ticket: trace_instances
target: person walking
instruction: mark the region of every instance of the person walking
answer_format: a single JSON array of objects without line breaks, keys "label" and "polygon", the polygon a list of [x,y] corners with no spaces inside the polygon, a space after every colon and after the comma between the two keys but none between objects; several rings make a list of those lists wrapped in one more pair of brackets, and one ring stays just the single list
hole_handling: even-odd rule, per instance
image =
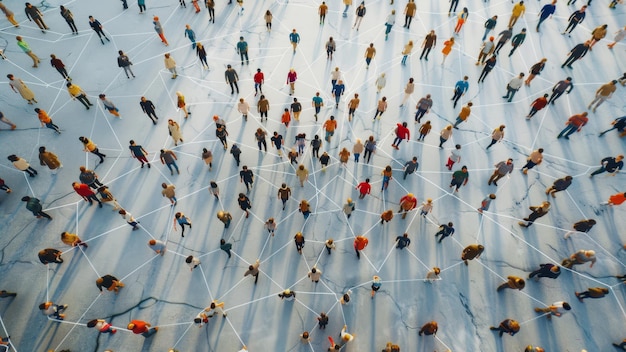
[{"label": "person walking", "polygon": [[395,23],[396,16],[395,14],[395,10],[392,10],[390,14],[387,17],[385,23],[386,30],[385,31],[385,40],[388,40],[388,36],[391,31],[392,28]]},{"label": "person walking", "polygon": [[99,94],[99,98],[102,102],[103,103],[103,107],[110,113],[115,116],[121,119],[121,117],[119,113],[119,110],[112,101],[107,98],[105,94]]},{"label": "person walking", "polygon": [[355,23],[354,24],[352,28],[354,29],[356,26],[356,30],[358,31],[363,18],[365,16],[366,12],[366,8],[364,2],[365,1],[362,1],[355,11],[356,15]]},{"label": "person walking", "polygon": [[174,59],[172,58],[170,53],[165,53],[164,56],[164,64],[166,69],[172,74],[171,79],[173,79],[177,78],[176,63]]},{"label": "person walking", "polygon": [[16,154],[12,154],[7,157],[8,160],[12,162],[13,165],[17,170],[22,171],[27,174],[31,177],[35,177],[38,173],[35,169],[31,167],[29,163],[24,159],[15,155]]},{"label": "person walking", "polygon": [[294,240],[297,252],[299,253],[297,254],[302,254],[302,250],[305,244],[305,239],[302,233],[301,232],[297,232],[294,237]]},{"label": "person walking", "polygon": [[454,223],[450,222],[447,224],[441,224],[439,227],[439,231],[434,235],[436,239],[437,236],[441,236],[438,241],[438,243],[440,243],[447,237],[451,236],[455,233],[455,229],[453,228],[453,224]]},{"label": "person walking", "polygon": [[298,179],[301,187],[304,187],[304,183],[308,181],[309,171],[305,167],[303,164],[300,164],[297,169],[296,172],[296,176]]},{"label": "person walking", "polygon": [[586,11],[587,7],[588,6],[584,5],[580,9],[575,11],[569,16],[568,21],[569,22],[567,27],[566,28],[561,34],[568,34],[569,37],[571,37],[571,32],[575,29],[577,25],[583,22],[586,16]]},{"label": "person walking", "polygon": [[282,158],[282,150],[283,140],[283,136],[281,135],[276,131],[275,132],[274,130],[273,135],[270,139],[272,145],[277,149],[277,153],[280,158]]},{"label": "person walking", "polygon": [[245,165],[244,165],[239,173],[240,179],[240,183],[244,183],[245,184],[247,193],[249,193],[251,187],[254,181],[254,175],[252,171]]},{"label": "person walking", "polygon": [[44,15],[43,14],[39,9],[28,2],[26,2],[25,5],[25,13],[27,18],[31,21],[35,22],[44,34],[45,30],[50,28],[44,23],[43,19]]},{"label": "person walking", "polygon": [[441,66],[442,65],[443,66],[447,57],[451,51],[455,43],[454,37],[451,37],[450,39],[444,42],[444,46],[442,50],[443,58]]},{"label": "person walking", "polygon": [[268,32],[271,32],[272,22],[273,16],[270,10],[269,9],[265,12],[264,16],[265,24]]},{"label": "person walking", "polygon": [[366,141],[364,147],[365,147],[364,154],[364,160],[365,160],[368,165],[371,159],[373,153],[374,154],[376,150],[376,142],[374,138],[374,136],[370,136]]},{"label": "person walking", "polygon": [[430,121],[426,121],[425,123],[420,126],[419,131],[419,136],[417,140],[418,141],[424,141],[424,139],[430,132],[432,128]]},{"label": "person walking", "polygon": [[47,150],[45,146],[39,146],[39,158],[41,166],[47,166],[51,171],[54,176],[63,166],[59,159],[57,155]]},{"label": "person walking", "polygon": [[488,194],[481,202],[481,207],[476,210],[481,214],[483,214],[483,212],[488,210],[492,201],[496,199],[496,195],[494,194]]},{"label": "person walking", "polygon": [[262,96],[263,94],[262,90],[262,86],[264,83],[264,75],[260,68],[258,68],[256,73],[254,74],[253,78],[255,90],[255,96],[260,92]]},{"label": "person walking", "polygon": [[523,16],[525,12],[526,7],[525,9],[524,1],[520,1],[520,2],[514,5],[512,9],[512,11],[508,25],[508,27],[514,27],[520,16]]},{"label": "person walking", "polygon": [[505,319],[500,323],[498,327],[491,326],[489,330],[498,331],[500,336],[501,338],[503,334],[506,333],[512,336],[519,332],[520,328],[520,323],[513,319]]},{"label": "person walking", "polygon": [[526,228],[531,226],[536,220],[544,216],[549,212],[550,208],[550,202],[544,201],[538,206],[530,206],[529,209],[533,212],[523,219],[527,223],[521,222],[517,223],[521,226]]},{"label": "person walking", "polygon": [[192,224],[190,219],[185,215],[181,212],[177,212],[173,220],[173,225],[174,231],[178,231],[177,230],[176,224],[178,223],[181,227],[181,237],[185,237],[184,235],[185,225],[188,225],[190,230],[192,229]]},{"label": "person walking", "polygon": [[158,118],[156,115],[155,109],[156,109],[153,103],[149,100],[142,96],[140,100],[140,108],[141,106],[143,112],[150,118],[154,125],[156,125],[157,124]]},{"label": "person walking", "polygon": [[485,31],[483,36],[481,40],[482,41],[484,42],[487,37],[487,35],[495,29],[497,22],[497,20],[498,16],[494,15],[494,16],[486,20],[486,22],[484,24]]},{"label": "person walking", "polygon": [[113,207],[112,211],[116,211],[121,209],[121,207],[115,198],[112,194],[108,189],[108,186],[103,185],[97,189],[99,195],[102,203],[108,204],[112,206]]},{"label": "person walking", "polygon": [[492,55],[485,63],[483,67],[483,69],[480,76],[479,75],[478,83],[483,83],[488,74],[492,71],[496,64],[497,60],[496,55]]},{"label": "person walking", "polygon": [[369,241],[366,236],[361,235],[357,235],[354,240],[353,243],[353,247],[356,253],[357,257],[357,259],[360,259],[360,252],[366,248],[369,242]]},{"label": "person walking", "polygon": [[266,140],[267,132],[265,131],[261,128],[257,128],[256,132],[255,133],[255,139],[257,140],[257,144],[259,149],[259,151],[261,151],[263,146],[265,152],[267,152],[267,145]]},{"label": "person walking", "polygon": [[590,262],[590,267],[591,269],[597,260],[595,251],[591,250],[587,250],[581,249],[562,261],[561,265],[569,269],[570,269],[575,265],[580,265],[585,263]]},{"label": "person walking", "polygon": [[178,175],[180,173],[179,169],[176,163],[177,157],[175,153],[171,150],[165,149],[161,149],[160,152],[160,161],[167,166],[170,171],[172,176],[174,173],[173,168],[175,168]]},{"label": "person walking", "polygon": [[543,148],[538,148],[538,149],[532,152],[527,159],[527,163],[522,167],[521,171],[525,174],[527,174],[529,169],[530,170],[537,165],[541,164],[543,160],[543,156],[542,154],[544,150]]},{"label": "person walking", "polygon": [[540,33],[540,26],[546,19],[551,18],[554,13],[556,9],[556,0],[552,0],[552,3],[544,5],[538,14],[539,20],[535,30]]},{"label": "person walking", "polygon": [[289,39],[293,49],[293,54],[295,55],[297,47],[300,41],[300,36],[297,32],[295,27],[289,35]]},{"label": "person walking", "polygon": [[534,271],[529,274],[528,279],[531,279],[535,277],[535,281],[539,281],[539,278],[545,277],[554,279],[558,278],[561,273],[559,266],[549,263],[545,264],[540,264],[540,268]]},{"label": "person walking", "polygon": [[145,0],[138,0],[138,5],[140,12],[140,14],[143,14],[144,10],[145,12],[146,10]]},{"label": "person walking", "polygon": [[607,24],[603,24],[603,25],[597,27],[591,32],[592,36],[590,40],[589,49],[590,51],[594,45],[605,37],[607,33]]},{"label": "person walking", "polygon": [[290,96],[294,94],[295,94],[295,83],[297,80],[297,73],[294,68],[290,68],[290,69],[287,76],[286,83],[289,87],[290,89],[289,94]]},{"label": "person walking", "polygon": [[513,159],[510,158],[505,161],[501,161],[495,165],[496,169],[488,181],[489,186],[492,182],[497,187],[497,181],[499,180],[508,174],[509,175],[511,174],[514,168]]},{"label": "person walking", "polygon": [[256,285],[258,281],[260,261],[260,259],[257,259],[254,264],[249,265],[248,270],[244,273],[244,277],[248,276],[249,275],[255,278],[254,283]]},{"label": "person walking", "polygon": [[453,131],[453,126],[450,124],[440,131],[440,139],[439,148],[442,149],[443,149],[443,145],[446,141],[452,137]]},{"label": "person walking", "polygon": [[324,1],[323,1],[319,7],[318,6],[318,10],[320,25],[323,25],[325,21],[326,15],[328,12],[328,7]]},{"label": "person walking", "polygon": [[605,287],[591,287],[593,288],[588,288],[587,291],[579,292],[575,291],[575,295],[582,304],[584,298],[591,298],[596,299],[605,297],[609,293],[609,289]]},{"label": "person walking", "polygon": [[133,320],[127,325],[127,329],[133,332],[134,334],[141,335],[145,338],[147,338],[153,335],[158,332],[159,327],[152,327],[151,324],[141,320]]},{"label": "person walking", "polygon": [[545,192],[546,194],[550,194],[553,198],[556,198],[556,193],[565,190],[571,185],[573,178],[572,176],[566,176],[566,177],[555,180],[551,186],[547,188]]},{"label": "person walking", "polygon": [[58,320],[65,320],[65,314],[61,314],[70,306],[66,304],[60,305],[55,304],[50,301],[42,303],[37,307],[40,309],[41,313],[51,318]]},{"label": "person walking", "polygon": [[485,59],[494,52],[494,38],[495,37],[491,36],[488,41],[484,41],[481,46],[477,60],[475,64],[476,65],[484,64]]},{"label": "person walking", "polygon": [[402,106],[409,100],[415,89],[415,85],[414,80],[411,76],[404,90],[404,96],[401,103],[400,107],[404,107]]},{"label": "person walking", "polygon": [[458,125],[468,119],[471,113],[471,108],[474,104],[472,102],[468,102],[465,106],[463,106],[459,113],[453,126],[453,128],[458,129]]},{"label": "person walking", "polygon": [[453,106],[455,109],[458,102],[463,95],[468,91],[469,87],[468,76],[464,76],[463,80],[460,80],[456,82],[454,89],[454,94],[451,100],[454,101]]},{"label": "person walking", "polygon": [[366,50],[364,55],[366,63],[366,69],[368,69],[372,60],[375,56],[376,54],[376,50],[373,43],[370,43],[368,48]]},{"label": "person walking", "polygon": [[499,37],[497,44],[494,51],[498,56],[500,50],[512,36],[513,34],[512,29],[514,28],[510,27],[499,33],[498,37]]},{"label": "person walking", "polygon": [[544,93],[543,97],[540,97],[535,100],[531,103],[531,109],[527,116],[526,114],[526,119],[529,119],[533,117],[536,113],[544,108],[548,103],[548,99],[549,95]]},{"label": "person walking", "polygon": [[67,82],[66,86],[69,94],[72,98],[72,100],[76,100],[76,99],[85,106],[87,110],[89,110],[91,105],[92,106],[94,105],[88,100],[86,92],[83,91],[81,87],[77,85],[70,82]]},{"label": "person walking", "polygon": [[507,276],[507,281],[497,287],[496,291],[498,292],[504,289],[514,289],[519,290],[521,291],[525,286],[525,280],[519,277],[515,276]]},{"label": "person walking", "polygon": [[484,250],[484,246],[479,244],[471,244],[464,248],[461,255],[461,259],[463,260],[465,265],[468,266],[468,261],[471,260],[475,259],[480,257]]},{"label": "person walking", "polygon": [[505,125],[500,125],[500,126],[492,131],[492,133],[491,138],[492,138],[491,142],[486,148],[487,151],[489,148],[497,143],[499,143],[503,140],[504,136],[504,133]]},{"label": "person walking", "polygon": [[49,215],[43,211],[43,207],[41,204],[40,200],[34,197],[25,196],[21,198],[21,201],[26,202],[25,206],[27,210],[31,211],[33,215],[37,218],[45,217],[49,220],[50,220],[54,219]]},{"label": "person walking", "polygon": [[237,72],[234,70],[230,64],[228,64],[225,73],[225,77],[226,83],[230,85],[231,91],[231,95],[234,94],[235,88],[237,92],[238,95],[239,93],[239,89],[237,83],[239,79]]},{"label": "person walking", "polygon": [[420,123],[421,119],[424,115],[429,113],[433,103],[432,99],[430,94],[425,95],[427,96],[421,98],[416,105],[415,123]]},{"label": "person walking", "polygon": [[413,42],[411,39],[404,48],[402,52],[403,57],[401,63],[402,65],[406,65],[406,64],[407,59],[411,53],[413,49]]},{"label": "person walking", "polygon": [[331,92],[333,96],[335,99],[336,104],[335,108],[337,109],[339,106],[340,100],[345,91],[345,85],[344,85],[342,80],[340,78],[334,86]]},{"label": "person walking", "polygon": [[58,134],[61,134],[61,132],[56,124],[54,124],[52,120],[44,109],[36,108],[33,110],[38,114],[38,118],[41,124],[41,127],[45,127],[44,126],[53,130]]},{"label": "person walking", "polygon": [[133,65],[128,56],[121,50],[119,50],[118,53],[119,55],[117,59],[118,67],[119,67],[123,68],[124,72],[126,75],[128,79],[130,79],[129,72],[130,74],[134,78],[136,77],[132,71],[131,66]]},{"label": "person walking", "polygon": [[181,132],[179,124],[171,119],[169,119],[168,122],[168,128],[169,134],[171,137],[173,141],[175,146],[177,146],[178,141],[179,142],[183,143],[183,139],[182,132]]},{"label": "person walking", "polygon": [[605,101],[611,98],[616,89],[617,80],[613,80],[605,84],[600,87],[596,92],[594,100],[589,104],[587,108],[592,110],[595,114],[597,108]]},{"label": "person walking", "polygon": [[337,123],[334,116],[332,116],[327,120],[325,121],[322,127],[324,128],[325,132],[325,140],[330,144],[331,139],[334,134],[335,130],[337,127]]},{"label": "person walking", "polygon": [[579,44],[572,48],[568,54],[568,58],[566,60],[561,66],[562,69],[566,66],[571,69],[574,62],[579,60],[583,58],[591,48],[591,41],[587,41]]},{"label": "person walking", "polygon": [[249,64],[248,49],[248,43],[245,41],[243,36],[240,36],[239,41],[236,45],[237,52],[240,56],[242,66],[244,63],[244,57],[246,61],[246,64]]},{"label": "person walking", "polygon": [[[293,98],[293,101],[290,106],[290,110],[293,115],[294,119],[299,122],[299,118],[302,110],[302,106],[300,102],[298,102],[297,98]],[[356,97],[358,97],[358,94],[356,94]],[[358,101],[357,104],[358,106]]]},{"label": "person walking", "polygon": [[415,0],[409,0],[405,7],[404,11],[405,17],[405,22],[403,27],[409,29],[412,21],[416,13],[416,5],[414,1]]},{"label": "person walking", "polygon": [[301,200],[298,211],[302,213],[305,221],[307,220],[311,213],[310,209],[310,205],[307,200]]},{"label": "person walking", "polygon": [[359,199],[363,199],[367,195],[371,193],[371,189],[370,180],[371,179],[367,178],[363,182],[359,183],[355,188],[355,189],[359,190]]},{"label": "person walking", "polygon": [[92,16],[89,16],[89,24],[92,29],[98,36],[100,40],[103,45],[105,44],[103,38],[107,40],[107,42],[111,41],[109,39],[104,32],[102,24],[96,19]]},{"label": "person walking", "polygon": [[130,140],[129,142],[129,146],[130,152],[132,157],[138,160],[141,164],[141,168],[143,168],[145,163],[148,167],[149,169],[151,166],[149,162],[146,157],[147,157],[148,153],[141,145],[137,145],[134,140]]},{"label": "person walking", "polygon": [[50,62],[52,67],[53,67],[61,74],[63,78],[67,80],[68,82],[71,81],[71,78],[67,72],[64,63],[53,54],[50,54],[51,60]]},{"label": "person walking", "polygon": [[99,290],[101,294],[104,293],[103,288],[107,289],[107,291],[112,291],[116,294],[119,294],[119,289],[125,286],[121,281],[113,275],[108,274],[101,277],[96,280],[96,285]]},{"label": "person walking", "polygon": [[158,16],[154,16],[153,18],[153,22],[154,28],[155,31],[161,40],[164,45],[167,46],[169,45],[166,38],[165,38],[163,29]]},{"label": "person walking", "polygon": [[531,81],[538,75],[540,75],[541,71],[543,71],[546,61],[547,63],[547,58],[542,58],[540,62],[535,63],[531,68],[529,72],[529,75],[525,82],[526,86],[530,86]]},{"label": "person walking", "polygon": [[547,102],[553,105],[556,100],[564,93],[570,94],[574,87],[571,77],[568,77],[564,80],[562,80],[556,83],[554,87],[552,89],[552,94]]},{"label": "person walking", "polygon": [[332,60],[333,56],[334,51],[335,53],[336,47],[336,43],[333,39],[333,37],[329,37],[329,39],[326,43],[325,46],[327,55],[327,59]]},{"label": "person walking", "polygon": [[96,197],[96,193],[92,191],[88,185],[87,184],[76,182],[72,182],[72,186],[75,192],[82,197],[85,201],[89,203],[90,206],[93,205],[93,201],[97,202],[101,209],[103,205],[101,201]]},{"label": "person walking", "polygon": [[291,195],[291,190],[287,185],[286,183],[282,183],[281,188],[279,188],[277,196],[281,200],[282,204],[282,209],[284,212],[285,208],[285,205],[289,199]]},{"label": "person walking", "polygon": [[78,35],[78,31],[74,21],[72,12],[68,9],[63,6],[59,6],[60,12],[60,14],[65,20],[68,25],[72,31],[73,36],[74,35]]},{"label": "person walking", "polygon": [[260,97],[259,101],[257,103],[257,112],[258,112],[260,116],[261,122],[263,122],[263,118],[265,115],[265,119],[267,122],[268,118],[268,112],[270,109],[270,104],[268,100],[263,94]]},{"label": "person walking", "polygon": [[79,179],[81,183],[87,184],[90,188],[97,189],[102,186],[104,186],[98,178],[98,176],[95,172],[95,171],[87,169],[85,166],[82,166],[78,169],[80,170]]},{"label": "person walking", "polygon": [[587,233],[597,224],[596,220],[592,219],[583,219],[583,220],[576,222],[573,226],[573,230],[568,231],[563,237],[564,239],[568,239],[571,235],[577,232],[580,233]]},{"label": "person walking", "polygon": [[90,328],[96,328],[100,333],[107,334],[105,333],[115,334],[117,331],[117,329],[113,328],[111,324],[106,322],[106,320],[102,319],[93,319],[87,323],[87,327]]},{"label": "person walking", "polygon": [[9,22],[16,28],[19,28],[19,24],[14,18],[14,13],[5,6],[4,3],[0,2],[0,11],[2,11],[6,17]]},{"label": "person walking", "polygon": [[457,17],[457,22],[454,31],[457,36],[460,32],[465,22],[467,21],[469,14],[467,7],[464,7],[462,11]]},{"label": "person walking", "polygon": [[507,92],[505,96],[502,96],[503,99],[508,99],[507,102],[511,102],[513,98],[516,93],[522,86],[524,82],[523,76],[524,77],[525,76],[523,72],[518,76],[511,79],[507,85]]},{"label": "person walking", "polygon": [[[421,45],[423,49],[420,58],[421,61],[423,57],[427,62],[428,60],[428,54],[430,53],[431,49],[435,47],[437,38],[436,34],[434,30],[431,30],[426,36],[424,40]],[[448,53],[444,53],[444,60],[445,62],[445,58],[449,53],[453,44],[454,44],[454,40],[455,39],[451,38],[452,42],[452,45],[450,45],[450,50],[449,48]]]},{"label": "person walking", "polygon": [[378,95],[381,91],[386,85],[386,75],[385,73],[381,73],[381,75],[376,79],[375,84],[377,89],[377,93]]},{"label": "person walking", "polygon": [[86,137],[82,136],[78,139],[83,143],[84,147],[84,151],[92,153],[96,155],[100,158],[100,163],[103,163],[106,156],[105,154],[100,153],[98,148],[96,144],[94,143],[89,139]]},{"label": "person walking", "polygon": [[601,160],[601,167],[589,175],[590,179],[594,176],[602,173],[607,172],[613,176],[620,172],[624,165],[623,158],[624,160],[624,156],[620,154],[615,157],[606,157]]},{"label": "person walking", "polygon": [[402,213],[402,219],[406,218],[407,213],[416,208],[418,200],[417,199],[412,193],[408,193],[400,199],[400,206],[399,213]]},{"label": "person walking", "polygon": [[196,45],[196,54],[198,57],[203,66],[203,68],[208,70],[209,68],[207,61],[207,56],[206,51],[201,43],[198,42]]},{"label": "person walking", "polygon": [[451,184],[450,183],[450,188],[455,187],[455,192],[458,192],[461,186],[465,186],[468,182],[469,178],[469,174],[466,166],[465,165],[459,170],[455,171],[452,175]]},{"label": "person walking", "polygon": [[252,208],[252,204],[250,202],[250,198],[248,198],[245,194],[241,193],[239,193],[239,198],[237,198],[237,202],[239,203],[239,208],[245,212],[246,212],[246,220],[250,215],[251,214],[247,211]]},{"label": "person walking", "polygon": [[396,126],[396,136],[391,146],[397,150],[399,150],[399,146],[401,142],[405,139],[410,141],[410,131],[407,126],[409,125],[405,122],[401,123],[403,124],[397,123]]},{"label": "person walking", "polygon": [[16,78],[13,74],[7,74],[7,78],[9,79],[9,85],[14,92],[19,93],[22,98],[27,101],[29,105],[33,105],[33,103],[38,103],[33,92],[20,78]]},{"label": "person walking", "polygon": [[407,175],[411,175],[412,174],[416,171],[419,166],[418,159],[415,155],[413,158],[405,163],[404,168],[403,180],[406,179]]},{"label": "person walking", "polygon": [[225,241],[227,240],[223,239],[220,239],[220,249],[227,253],[228,254],[228,258],[230,259],[232,255],[231,254],[232,244]]},{"label": "person walking", "polygon": [[227,229],[228,229],[232,220],[232,216],[229,212],[223,211],[218,211],[216,215],[219,220],[224,223],[224,228]]},{"label": "person walking", "polygon": [[515,51],[524,41],[526,37],[526,28],[522,28],[521,32],[517,34],[512,38],[511,42],[512,48],[508,56],[511,57]]},{"label": "person walking", "polygon": [[571,116],[565,123],[566,127],[558,134],[557,139],[562,138],[569,139],[569,136],[575,132],[580,132],[583,126],[586,125],[589,120],[587,117],[588,114],[585,110],[585,112]]}]

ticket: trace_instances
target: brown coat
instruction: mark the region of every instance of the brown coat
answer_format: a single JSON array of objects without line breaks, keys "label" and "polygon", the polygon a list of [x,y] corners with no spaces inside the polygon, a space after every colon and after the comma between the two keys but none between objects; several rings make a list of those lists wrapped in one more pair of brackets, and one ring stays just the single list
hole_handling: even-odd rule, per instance
[{"label": "brown coat", "polygon": [[51,169],[52,170],[59,168],[61,166],[61,162],[59,161],[57,156],[53,153],[47,151],[39,154],[40,165],[44,166],[44,165]]},{"label": "brown coat", "polygon": [[463,250],[461,259],[466,260],[471,260],[480,257],[480,256],[484,249],[485,248],[477,244],[473,244],[468,246]]},{"label": "brown coat", "polygon": [[404,11],[407,17],[408,16],[412,17],[415,15],[416,11],[416,5],[414,2],[410,2],[406,4],[405,11]]}]

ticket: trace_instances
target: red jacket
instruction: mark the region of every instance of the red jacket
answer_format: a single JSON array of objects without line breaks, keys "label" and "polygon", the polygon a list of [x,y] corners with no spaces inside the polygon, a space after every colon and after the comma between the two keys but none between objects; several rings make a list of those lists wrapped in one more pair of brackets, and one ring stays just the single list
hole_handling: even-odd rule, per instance
[{"label": "red jacket", "polygon": [[410,131],[406,126],[405,128],[402,124],[398,123],[397,125],[397,129],[396,134],[399,138],[406,139],[410,139]]},{"label": "red jacket", "polygon": [[371,190],[371,186],[369,183],[365,182],[361,182],[357,187],[357,188],[361,194],[369,194]]},{"label": "red jacket", "polygon": [[261,72],[257,72],[254,76],[253,81],[254,79],[254,83],[262,83],[264,79],[264,74]]},{"label": "red jacket", "polygon": [[133,325],[132,332],[135,334],[141,334],[149,330],[146,322],[139,320],[132,320],[131,322],[134,326]]},{"label": "red jacket", "polygon": [[568,124],[580,128],[585,125],[588,121],[587,117],[581,114],[577,114],[572,116],[568,119]]},{"label": "red jacket", "polygon": [[296,81],[297,79],[297,74],[294,70],[294,72],[289,72],[287,76],[287,83],[291,83]]},{"label": "red jacket", "polygon": [[544,108],[547,105],[548,101],[545,97],[539,97],[541,98],[537,98],[531,105],[535,110],[540,110]]},{"label": "red jacket", "polygon": [[354,248],[359,251],[363,250],[368,244],[368,239],[364,237],[360,236],[356,236],[358,237],[354,240]]},{"label": "red jacket", "polygon": [[410,196],[407,194],[400,199],[400,204],[402,208],[403,209],[407,211],[411,210],[415,208],[417,204],[417,200],[415,196]]},{"label": "red jacket", "polygon": [[76,186],[74,186],[74,190],[80,195],[83,197],[87,197],[95,194],[87,184],[79,183],[81,184],[76,184]]}]

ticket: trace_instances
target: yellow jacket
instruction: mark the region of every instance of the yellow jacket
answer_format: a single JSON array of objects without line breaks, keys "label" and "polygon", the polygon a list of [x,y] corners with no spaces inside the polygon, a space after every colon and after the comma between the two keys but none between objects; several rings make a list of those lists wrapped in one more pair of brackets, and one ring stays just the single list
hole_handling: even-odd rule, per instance
[{"label": "yellow jacket", "polygon": [[525,12],[525,5],[518,3],[516,4],[515,4],[512,10],[512,16],[518,17],[524,14]]}]

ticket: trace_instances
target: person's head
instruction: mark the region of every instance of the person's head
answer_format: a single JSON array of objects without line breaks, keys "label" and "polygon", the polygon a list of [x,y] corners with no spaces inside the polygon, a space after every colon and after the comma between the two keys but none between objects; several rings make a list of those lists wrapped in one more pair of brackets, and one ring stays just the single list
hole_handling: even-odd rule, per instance
[{"label": "person's head", "polygon": [[158,16],[154,16],[153,19],[155,21],[159,21],[159,17]]},{"label": "person's head", "polygon": [[170,53],[165,53],[164,56],[166,58],[170,58]]},{"label": "person's head", "polygon": [[100,187],[96,190],[99,192],[103,192],[108,189],[108,186],[104,185]]},{"label": "person's head", "polygon": [[544,149],[543,148],[539,148],[537,151],[540,153],[543,153]]},{"label": "person's head", "polygon": [[246,196],[242,193],[239,193],[239,198],[243,198]]},{"label": "person's head", "polygon": [[127,213],[124,209],[120,209],[118,213],[122,215],[126,215]]},{"label": "person's head", "polygon": [[135,325],[134,323],[130,323],[127,325],[127,329],[130,330],[134,329]]},{"label": "person's head", "polygon": [[87,170],[85,166],[80,166],[79,169],[81,172],[85,172]]},{"label": "person's head", "polygon": [[460,150],[462,148],[460,144],[456,144],[455,147],[455,149]]},{"label": "person's head", "polygon": [[189,256],[185,259],[185,262],[189,264],[190,263],[193,261],[193,256],[191,255]]},{"label": "person's head", "polygon": [[441,271],[439,267],[433,267],[433,272],[437,275],[439,275]]},{"label": "person's head", "polygon": [[13,162],[18,160],[19,159],[16,155],[12,154],[13,155],[9,155],[7,158],[8,160]]},{"label": "person's head", "polygon": [[563,304],[563,309],[567,310],[567,311],[571,310],[571,307],[569,303],[565,302]]},{"label": "person's head", "polygon": [[372,43],[370,43],[369,47],[372,48],[374,47],[374,44]]},{"label": "person's head", "polygon": [[18,41],[22,41],[24,39],[20,36],[16,36],[16,40]]},{"label": "person's head", "polygon": [[390,165],[388,165],[385,167],[385,171],[392,171],[392,169]]},{"label": "person's head", "polygon": [[202,44],[198,42],[197,44],[197,48],[200,49],[204,48],[203,47],[203,45]]},{"label": "person's head", "polygon": [[316,273],[317,271],[317,270],[314,266],[311,270],[312,273]]},{"label": "person's head", "polygon": [[92,21],[94,20],[94,17],[90,15],[89,17],[88,15],[89,20]]},{"label": "person's head", "polygon": [[572,78],[571,77],[567,77],[566,80],[566,81],[571,82],[572,80]]},{"label": "person's head", "polygon": [[331,115],[330,120],[335,120],[335,118],[336,117],[332,116]]},{"label": "person's head", "polygon": [[239,41],[244,41],[244,37],[242,36],[241,35],[239,39],[241,40]]},{"label": "person's head", "polygon": [[489,41],[493,41],[492,42],[496,39],[492,36],[490,36],[489,39]]},{"label": "person's head", "polygon": [[464,166],[466,165],[462,166],[461,170],[463,171],[461,172],[467,173],[467,171],[468,171],[466,166]]},{"label": "person's head", "polygon": [[495,194],[491,194],[490,193],[489,198],[493,200],[494,199],[496,199],[496,195]]},{"label": "person's head", "polygon": [[68,88],[72,86],[72,83],[68,82],[66,83],[66,87],[68,87]]},{"label": "person's head", "polygon": [[468,76],[464,76],[463,80],[467,81],[469,79]]},{"label": "person's head", "polygon": [[370,179],[368,178],[366,178],[365,181],[366,183],[370,183]]},{"label": "person's head", "polygon": [[404,233],[403,236],[404,238],[408,238],[408,233]]},{"label": "person's head", "polygon": [[298,167],[299,170],[304,170],[305,168],[306,167],[302,164],[301,163]]},{"label": "person's head", "polygon": [[302,335],[302,336],[304,339],[308,339],[309,337],[309,333],[306,331],[304,331]]},{"label": "person's head", "polygon": [[519,75],[520,78],[524,77],[525,75],[522,71]]},{"label": "person's head", "polygon": [[413,83],[414,81],[414,79],[413,78],[409,78],[409,83]]},{"label": "person's head", "polygon": [[13,80],[14,79],[14,75],[12,74],[7,74],[7,78],[10,80]]},{"label": "person's head", "polygon": [[607,288],[601,288],[601,292],[605,294],[608,294],[609,293],[609,289]]},{"label": "person's head", "polygon": [[245,165],[241,168],[245,171],[249,170],[247,169],[249,168]]},{"label": "person's head", "polygon": [[130,140],[129,143],[131,145],[135,145],[135,141],[134,140]]},{"label": "person's head", "polygon": [[620,161],[624,159],[624,156],[620,154],[620,156],[619,154],[616,158],[617,161]]},{"label": "person's head", "polygon": [[408,126],[407,122],[403,122],[402,125],[403,127],[407,127]]},{"label": "person's head", "polygon": [[181,212],[177,212],[175,215],[175,218],[178,219],[182,217],[182,213]]},{"label": "person's head", "polygon": [[156,241],[155,239],[151,239],[149,242],[149,245],[152,246],[156,245]]},{"label": "person's head", "polygon": [[227,66],[227,69],[231,69],[232,67],[229,63]]},{"label": "person's head", "polygon": [[99,94],[99,98],[103,100],[107,97],[106,96],[105,94]]},{"label": "person's head", "polygon": [[593,250],[589,250],[585,251],[585,256],[589,258],[594,257],[595,255],[595,251]]},{"label": "person's head", "polygon": [[21,198],[21,201],[28,202],[31,198],[29,196],[25,196]]},{"label": "person's head", "polygon": [[513,159],[509,158],[509,160],[508,158],[506,164],[510,164],[509,165],[513,163]]}]

